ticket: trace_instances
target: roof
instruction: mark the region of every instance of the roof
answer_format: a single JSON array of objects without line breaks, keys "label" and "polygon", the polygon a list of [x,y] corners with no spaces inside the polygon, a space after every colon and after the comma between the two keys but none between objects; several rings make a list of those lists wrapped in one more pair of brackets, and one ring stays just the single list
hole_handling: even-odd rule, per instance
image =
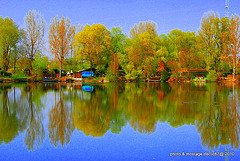
[{"label": "roof", "polygon": [[[83,69],[75,72],[80,72],[87,71],[91,71],[91,68],[85,68],[87,69]],[[92,67],[92,71],[95,71],[97,69],[93,68]]]},{"label": "roof", "polygon": [[207,72],[207,70],[205,69],[190,69],[187,71],[192,72]]}]

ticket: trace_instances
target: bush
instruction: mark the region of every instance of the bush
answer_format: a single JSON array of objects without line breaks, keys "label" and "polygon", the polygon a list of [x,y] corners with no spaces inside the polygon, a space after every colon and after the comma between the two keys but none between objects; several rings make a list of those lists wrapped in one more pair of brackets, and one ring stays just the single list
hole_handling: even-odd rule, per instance
[{"label": "bush", "polygon": [[12,75],[13,74],[9,72],[5,72],[4,76],[11,77]]},{"label": "bush", "polygon": [[167,70],[163,70],[161,74],[162,74],[161,79],[161,80],[166,81],[170,78],[171,74],[169,71],[170,70],[165,69]]},{"label": "bush", "polygon": [[0,76],[3,76],[4,75],[4,71],[2,70],[0,70]]},{"label": "bush", "polygon": [[176,73],[173,74],[169,77],[176,78],[178,77]]},{"label": "bush", "polygon": [[0,76],[4,76],[11,77],[12,75],[12,73],[4,71],[3,69],[1,72],[0,70]]},{"label": "bush", "polygon": [[116,81],[117,80],[117,76],[113,74],[115,73],[112,72],[112,70],[108,69],[106,73],[106,78],[110,81]]},{"label": "bush", "polygon": [[207,81],[216,81],[217,79],[217,74],[215,70],[210,70],[207,76]]},{"label": "bush", "polygon": [[126,75],[125,76],[126,79],[129,80],[135,80],[139,78],[139,75],[142,75],[142,71],[140,70],[133,69],[131,72]]}]

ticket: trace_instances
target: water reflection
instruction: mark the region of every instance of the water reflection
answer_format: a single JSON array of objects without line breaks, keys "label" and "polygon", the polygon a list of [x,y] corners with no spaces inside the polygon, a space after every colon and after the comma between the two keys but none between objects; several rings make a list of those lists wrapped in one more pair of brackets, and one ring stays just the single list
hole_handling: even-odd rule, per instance
[{"label": "water reflection", "polygon": [[42,144],[45,137],[45,132],[43,124],[43,120],[42,111],[43,106],[40,98],[41,98],[42,89],[41,86],[34,85],[29,83],[23,92],[19,101],[20,107],[24,108],[23,109],[19,109],[19,113],[24,112],[20,115],[23,116],[19,119],[22,119],[23,124],[25,124],[26,130],[25,139],[25,143],[28,148],[28,150],[32,150],[37,149]]},{"label": "water reflection", "polygon": [[11,92],[11,86],[9,85],[5,85],[7,86],[0,86],[0,108],[0,141],[1,145],[3,142],[6,144],[13,140],[17,135],[18,133],[19,127],[18,120],[16,114],[16,108],[10,106],[10,99],[8,98],[8,94],[10,90]]},{"label": "water reflection", "polygon": [[66,144],[67,145],[70,141],[70,139],[74,129],[73,123],[71,115],[72,111],[71,108],[65,100],[64,94],[62,88],[60,84],[58,84],[58,88],[59,90],[54,92],[54,96],[55,100],[54,105],[49,114],[49,122],[48,127],[50,142],[52,144],[56,147],[60,141],[61,146],[63,146],[65,142]]},{"label": "water reflection", "polygon": [[1,120],[1,142],[7,143],[14,139],[19,133],[25,132],[25,137],[24,141],[29,150],[33,150],[37,149],[43,142],[45,134],[43,123],[43,117],[41,111],[43,107],[41,103],[41,94],[44,95],[44,93],[41,93],[42,88],[41,85],[25,84],[27,85],[1,85],[1,91],[0,102],[2,102],[0,105],[1,112],[0,116]]},{"label": "water reflection", "polygon": [[[109,84],[103,84],[93,85],[57,83],[49,84],[31,84],[0,84],[0,142],[6,144],[10,142],[17,136],[22,133],[25,137],[24,141],[29,150],[34,150],[38,148],[42,145],[45,138],[45,130],[48,130],[50,143],[56,147],[59,143],[62,146],[69,143],[75,128],[80,132],[83,132],[86,136],[101,137],[109,131],[117,134],[121,133],[123,127],[129,124],[136,132],[149,134],[154,133],[158,122],[162,122],[167,123],[176,128],[186,124],[195,126],[201,137],[202,146],[210,150],[216,149],[221,145],[231,145],[231,149],[239,149],[239,143],[240,123],[239,114],[240,110],[239,105],[239,96],[240,86],[237,84],[218,84],[214,83],[202,84],[161,84],[149,83]],[[52,98],[51,102],[45,102],[45,97]],[[44,124],[44,120],[47,120],[47,125]],[[47,114],[43,115],[46,110]]]}]

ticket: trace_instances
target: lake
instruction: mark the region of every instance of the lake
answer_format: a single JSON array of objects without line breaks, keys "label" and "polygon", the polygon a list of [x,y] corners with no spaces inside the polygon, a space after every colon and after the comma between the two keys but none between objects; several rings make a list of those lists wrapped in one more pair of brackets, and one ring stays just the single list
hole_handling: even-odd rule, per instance
[{"label": "lake", "polygon": [[239,144],[240,124],[240,84],[235,83],[181,83],[177,84],[159,83],[108,83],[104,84],[58,83],[25,83],[21,84],[0,84],[0,160],[82,160],[86,161],[97,160],[116,160],[120,161],[127,160],[136,161],[157,160],[240,160]]}]

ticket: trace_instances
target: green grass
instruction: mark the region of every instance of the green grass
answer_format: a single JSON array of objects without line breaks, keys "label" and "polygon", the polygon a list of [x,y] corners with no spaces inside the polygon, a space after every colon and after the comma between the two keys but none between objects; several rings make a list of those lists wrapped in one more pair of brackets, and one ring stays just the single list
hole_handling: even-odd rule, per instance
[{"label": "green grass", "polygon": [[25,74],[12,74],[12,76],[6,76],[0,77],[0,79],[16,79],[25,78],[29,78],[32,76],[25,76]]},{"label": "green grass", "polygon": [[30,78],[32,76],[27,76],[24,74],[14,74],[9,78]]}]

